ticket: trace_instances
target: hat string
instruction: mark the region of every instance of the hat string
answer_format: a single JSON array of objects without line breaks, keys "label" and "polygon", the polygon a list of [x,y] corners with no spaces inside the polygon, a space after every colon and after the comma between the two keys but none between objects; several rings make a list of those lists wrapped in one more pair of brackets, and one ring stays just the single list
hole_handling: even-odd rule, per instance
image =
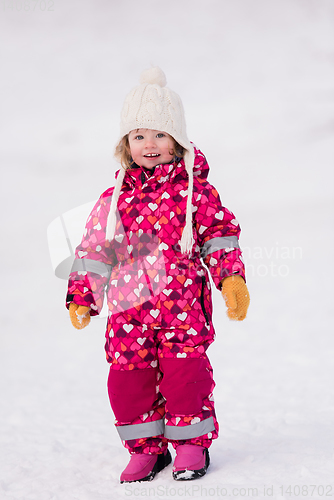
[{"label": "hat string", "polygon": [[125,169],[122,165],[119,172],[117,177],[111,203],[110,210],[108,215],[106,233],[106,239],[111,242],[115,236],[116,222],[116,217],[117,205],[120,193],[122,187],[125,174]]}]

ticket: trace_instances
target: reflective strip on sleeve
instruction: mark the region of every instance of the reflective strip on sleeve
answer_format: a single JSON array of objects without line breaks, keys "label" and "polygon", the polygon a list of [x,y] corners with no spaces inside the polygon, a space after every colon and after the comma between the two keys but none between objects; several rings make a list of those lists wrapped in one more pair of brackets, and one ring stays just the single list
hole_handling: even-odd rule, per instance
[{"label": "reflective strip on sleeve", "polygon": [[186,439],[190,439],[204,435],[210,432],[215,430],[214,421],[212,416],[209,418],[195,424],[184,426],[178,426],[166,425],[164,435],[167,439],[180,440]]},{"label": "reflective strip on sleeve", "polygon": [[219,237],[213,238],[205,242],[201,250],[201,257],[204,258],[209,254],[221,249],[228,248],[239,248],[238,236],[231,236],[227,237]]},{"label": "reflective strip on sleeve", "polygon": [[131,425],[115,426],[118,432],[121,439],[126,441],[129,440],[156,436],[163,435],[165,426],[164,423],[164,419],[154,421],[140,424]]},{"label": "reflective strip on sleeve", "polygon": [[111,265],[106,264],[102,262],[91,259],[75,259],[71,268],[71,272],[79,271],[83,271],[92,272],[100,275],[104,277],[108,277],[111,271],[112,267]]}]

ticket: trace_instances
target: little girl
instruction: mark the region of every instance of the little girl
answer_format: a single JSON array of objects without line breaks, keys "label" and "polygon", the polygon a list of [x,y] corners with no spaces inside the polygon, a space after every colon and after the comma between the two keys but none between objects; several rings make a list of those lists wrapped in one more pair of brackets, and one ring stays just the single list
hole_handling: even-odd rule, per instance
[{"label": "little girl", "polygon": [[121,117],[121,131],[115,154],[122,166],[116,173],[116,185],[103,193],[89,216],[82,241],[76,250],[76,257],[70,275],[66,302],[73,325],[80,330],[89,323],[90,317],[100,313],[106,289],[109,312],[107,324],[105,350],[110,367],[108,392],[120,438],[132,456],[121,476],[121,482],[148,481],[171,462],[168,442],[177,450],[172,472],[175,480],[188,480],[203,476],[209,465],[209,447],[218,434],[218,425],[214,409],[212,368],[206,354],[207,349],[214,339],[209,271],[215,286],[222,291],[230,319],[243,320],[246,316],[249,298],[238,240],[240,228],[233,214],[221,205],[218,192],[207,180],[209,168],[204,155],[187,139],[183,106],[178,95],[166,87],[165,74],[158,68],[153,68],[142,73],[140,85],[134,88],[126,98]]}]

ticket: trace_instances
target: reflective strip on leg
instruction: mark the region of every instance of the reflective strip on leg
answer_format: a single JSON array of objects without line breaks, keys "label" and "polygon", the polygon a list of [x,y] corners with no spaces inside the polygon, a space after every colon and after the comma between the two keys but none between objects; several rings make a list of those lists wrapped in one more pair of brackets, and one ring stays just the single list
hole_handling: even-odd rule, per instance
[{"label": "reflective strip on leg", "polygon": [[162,435],[164,434],[165,425],[164,423],[164,419],[154,421],[140,424],[131,425],[115,426],[118,432],[121,439],[126,441],[129,440]]},{"label": "reflective strip on leg", "polygon": [[209,418],[195,424],[184,426],[178,426],[166,425],[164,435],[168,439],[177,440],[190,439],[204,435],[210,432],[215,430],[214,421],[212,416]]}]

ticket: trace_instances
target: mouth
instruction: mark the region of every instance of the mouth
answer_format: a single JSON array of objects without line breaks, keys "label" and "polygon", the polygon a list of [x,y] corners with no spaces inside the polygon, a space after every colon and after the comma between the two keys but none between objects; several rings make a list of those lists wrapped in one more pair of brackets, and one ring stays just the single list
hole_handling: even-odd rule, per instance
[{"label": "mouth", "polygon": [[149,153],[143,156],[146,158],[156,158],[160,156],[160,154],[154,153]]}]

